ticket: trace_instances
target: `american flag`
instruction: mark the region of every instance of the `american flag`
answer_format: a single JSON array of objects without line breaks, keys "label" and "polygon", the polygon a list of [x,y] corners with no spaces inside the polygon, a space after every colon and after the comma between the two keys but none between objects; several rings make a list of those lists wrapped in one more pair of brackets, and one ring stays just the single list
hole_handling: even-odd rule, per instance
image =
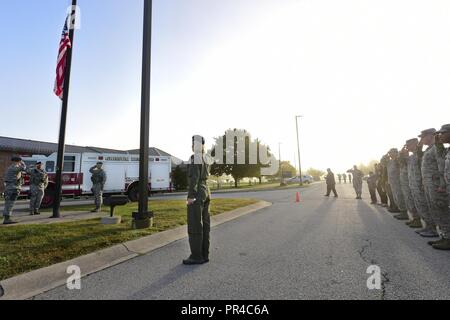
[{"label": "american flag", "polygon": [[69,16],[66,20],[63,30],[60,43],[58,57],[57,61],[56,78],[54,92],[62,101],[63,97],[66,68],[67,54],[68,48],[72,47],[71,46],[71,41],[69,35],[69,30],[68,26]]}]

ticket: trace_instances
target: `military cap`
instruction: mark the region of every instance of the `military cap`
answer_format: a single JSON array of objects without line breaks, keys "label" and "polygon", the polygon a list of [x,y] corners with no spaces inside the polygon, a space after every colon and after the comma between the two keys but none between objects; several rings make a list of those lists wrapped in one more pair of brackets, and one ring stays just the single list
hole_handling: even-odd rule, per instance
[{"label": "military cap", "polygon": [[40,161],[36,163],[36,167],[38,165],[42,165],[42,161],[41,163]]},{"label": "military cap", "polygon": [[408,145],[414,143],[418,143],[419,142],[417,138],[414,138],[409,140],[405,143]]},{"label": "military cap", "polygon": [[423,138],[425,136],[430,135],[434,135],[436,133],[436,129],[432,128],[433,129],[429,129],[422,131],[421,136],[420,134],[419,138]]},{"label": "military cap", "polygon": [[103,162],[97,162],[97,165],[103,165]]},{"label": "military cap", "polygon": [[437,133],[439,134],[448,133],[450,132],[450,124],[448,124],[443,126],[442,125],[441,131],[440,129]]},{"label": "military cap", "polygon": [[192,137],[192,141],[193,143],[198,142],[200,142],[201,140],[202,145],[205,145],[205,141],[204,137],[200,136],[201,135],[196,135]]},{"label": "military cap", "polygon": [[390,153],[397,153],[400,151],[396,148],[392,148],[389,152]]},{"label": "military cap", "polygon": [[22,160],[22,158],[17,156],[15,156],[11,158],[11,161],[14,162],[21,162]]}]

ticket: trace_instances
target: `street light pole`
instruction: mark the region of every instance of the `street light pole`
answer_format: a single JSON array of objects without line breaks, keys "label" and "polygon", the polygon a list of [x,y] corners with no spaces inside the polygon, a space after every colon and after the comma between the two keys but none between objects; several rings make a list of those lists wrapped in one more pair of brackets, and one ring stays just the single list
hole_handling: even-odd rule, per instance
[{"label": "street light pole", "polygon": [[282,168],[281,151],[281,143],[279,143],[279,159],[280,175],[280,185],[283,185],[283,172]]},{"label": "street light pole", "polygon": [[149,179],[149,141],[150,119],[150,105],[151,71],[151,52],[152,30],[152,0],[144,0],[143,47],[142,70],[141,106],[140,144],[139,189],[139,201],[138,212],[133,212],[133,229],[140,229],[149,228],[152,224],[153,213],[148,211]]},{"label": "street light pole", "polygon": [[296,124],[297,140],[298,154],[299,172],[300,182],[300,186],[303,186],[303,179],[301,163],[301,156],[300,145],[299,134],[299,130],[298,119],[304,117],[302,116],[296,116]]}]

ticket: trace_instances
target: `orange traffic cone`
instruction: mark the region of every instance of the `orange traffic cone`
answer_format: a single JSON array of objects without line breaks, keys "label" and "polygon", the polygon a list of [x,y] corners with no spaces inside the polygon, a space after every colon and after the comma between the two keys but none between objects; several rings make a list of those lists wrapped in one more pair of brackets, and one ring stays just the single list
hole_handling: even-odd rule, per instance
[{"label": "orange traffic cone", "polygon": [[297,192],[296,195],[296,203],[300,203],[301,199],[300,194],[300,192]]}]

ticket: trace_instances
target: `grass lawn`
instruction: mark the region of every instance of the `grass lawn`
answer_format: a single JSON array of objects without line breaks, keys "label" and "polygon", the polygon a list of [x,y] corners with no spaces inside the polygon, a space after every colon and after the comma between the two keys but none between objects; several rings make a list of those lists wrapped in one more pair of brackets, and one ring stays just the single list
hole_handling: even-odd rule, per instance
[{"label": "grass lawn", "polygon": [[[13,276],[65,261],[118,244],[187,224],[186,204],[185,200],[165,200],[163,201],[150,201],[150,207],[155,213],[154,224],[152,228],[144,230],[131,230],[131,215],[133,211],[137,211],[137,204],[130,204],[126,206],[116,208],[116,215],[122,216],[123,224],[115,226],[105,226],[100,224],[100,219],[95,219],[65,223],[45,225],[30,225],[16,226],[0,229],[0,281]],[[259,200],[245,199],[212,199],[211,215],[215,215],[253,204]],[[66,207],[61,210],[80,211],[90,211],[91,206]],[[104,208],[105,213],[109,212],[109,208]]]},{"label": "grass lawn", "polygon": [[[262,184],[252,184],[254,185],[245,184],[238,186],[238,188],[227,186],[223,186],[223,187],[219,189],[217,188],[217,184],[210,185],[211,192],[212,191],[238,191],[242,190],[251,191],[253,190],[258,191],[276,189],[281,189],[279,190],[288,189],[294,189],[299,188],[301,187],[297,184],[292,184],[284,186],[280,186],[280,183],[266,183]],[[303,188],[310,187],[308,186],[310,185],[306,184],[301,188]]]}]

